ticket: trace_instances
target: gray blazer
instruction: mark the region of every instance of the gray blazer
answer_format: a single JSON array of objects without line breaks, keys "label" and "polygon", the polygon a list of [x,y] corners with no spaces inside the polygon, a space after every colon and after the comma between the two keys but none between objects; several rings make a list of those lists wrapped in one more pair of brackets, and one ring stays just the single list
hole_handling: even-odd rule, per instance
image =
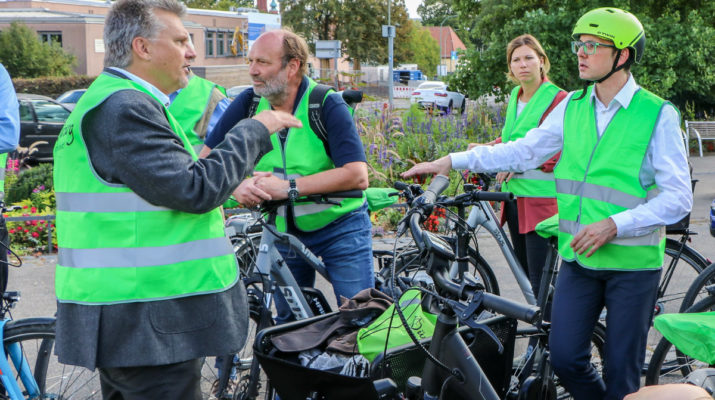
[{"label": "gray blazer", "polygon": [[[116,92],[88,114],[83,123],[82,130],[92,164],[99,177],[113,183],[123,183],[150,203],[191,213],[203,213],[222,205],[259,158],[271,149],[269,133],[261,123],[251,119],[243,120],[232,129],[221,144],[214,149],[206,159],[194,161],[171,129],[160,104],[146,94],[131,90]],[[240,282],[222,293],[192,296],[179,299],[98,306],[58,303],[57,319],[56,352],[61,362],[90,368],[163,365],[206,356],[226,354],[238,351],[245,344],[248,316],[245,289]]]}]

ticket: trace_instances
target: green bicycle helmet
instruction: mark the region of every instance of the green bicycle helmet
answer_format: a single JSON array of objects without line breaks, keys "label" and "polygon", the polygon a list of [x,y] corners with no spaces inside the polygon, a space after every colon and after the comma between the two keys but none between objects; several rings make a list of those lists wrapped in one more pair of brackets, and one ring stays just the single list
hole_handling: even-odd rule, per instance
[{"label": "green bicycle helmet", "polygon": [[628,12],[617,8],[609,7],[605,7],[592,10],[583,15],[577,22],[572,34],[574,38],[578,40],[579,35],[586,34],[593,35],[613,42],[618,51],[629,47],[634,53],[634,62],[639,63],[644,52],[646,39],[643,27],[637,18],[632,14]]}]

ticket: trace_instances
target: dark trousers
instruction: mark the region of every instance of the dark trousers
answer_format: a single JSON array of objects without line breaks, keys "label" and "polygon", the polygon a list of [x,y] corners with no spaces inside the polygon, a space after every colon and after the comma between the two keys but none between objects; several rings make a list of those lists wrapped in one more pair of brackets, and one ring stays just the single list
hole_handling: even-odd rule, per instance
[{"label": "dark trousers", "polygon": [[189,400],[202,400],[200,384],[201,380],[201,370],[203,359],[196,359],[174,364],[155,366],[111,368],[99,368],[102,394],[104,400],[149,400],[166,399]]},{"label": "dark trousers", "polygon": [[[551,362],[564,387],[571,393],[576,400],[591,399],[621,400],[625,395],[637,391],[640,385],[640,377],[645,358],[645,348],[649,329],[653,315],[660,270],[632,271],[608,271],[587,269],[573,262],[563,261],[558,275],[553,304],[550,343]],[[590,339],[604,305],[607,311],[603,380],[590,363]]]},{"label": "dark trousers", "polygon": [[519,233],[519,226],[517,205],[516,200],[512,201],[504,202],[504,211],[516,257],[529,278],[535,297],[539,295],[540,282],[549,247],[548,246],[548,239],[541,237],[534,231],[523,234]]}]

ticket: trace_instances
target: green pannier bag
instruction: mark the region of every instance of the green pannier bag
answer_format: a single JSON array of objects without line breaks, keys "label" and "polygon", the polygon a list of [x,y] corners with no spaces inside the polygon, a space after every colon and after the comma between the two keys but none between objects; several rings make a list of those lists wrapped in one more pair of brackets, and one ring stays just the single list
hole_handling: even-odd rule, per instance
[{"label": "green pannier bag", "polygon": [[399,196],[393,194],[399,193],[397,190],[389,188],[367,188],[365,192],[368,204],[369,211],[373,212],[384,208],[396,203],[399,199]]},{"label": "green pannier bag", "polygon": [[[380,354],[386,350],[413,342],[412,341],[393,305],[388,308],[368,326],[360,329],[357,336],[357,344],[359,352],[371,362]],[[430,338],[433,334],[437,316],[433,314],[423,311],[421,303],[421,292],[416,289],[409,289],[399,298],[399,303],[410,328],[417,339]]]},{"label": "green pannier bag", "polygon": [[707,363],[711,365],[715,364],[715,312],[706,312],[702,313],[684,313],[664,314],[655,318],[654,325],[664,336],[668,340],[679,350],[683,353],[693,358]]},{"label": "green pannier bag", "polygon": [[544,238],[557,237],[559,232],[558,230],[559,224],[559,218],[558,213],[546,219],[545,219],[540,222],[535,226],[535,230],[537,234]]}]

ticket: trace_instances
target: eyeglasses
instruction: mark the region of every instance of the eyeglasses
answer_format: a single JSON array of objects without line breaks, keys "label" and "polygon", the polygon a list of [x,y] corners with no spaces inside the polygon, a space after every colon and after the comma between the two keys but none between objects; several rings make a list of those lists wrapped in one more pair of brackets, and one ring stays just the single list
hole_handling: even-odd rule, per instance
[{"label": "eyeglasses", "polygon": [[578,54],[579,49],[583,48],[584,54],[588,55],[592,55],[596,53],[596,51],[599,46],[611,48],[617,48],[613,45],[605,44],[592,41],[588,41],[584,42],[580,41],[571,41],[571,47],[573,54]]}]

